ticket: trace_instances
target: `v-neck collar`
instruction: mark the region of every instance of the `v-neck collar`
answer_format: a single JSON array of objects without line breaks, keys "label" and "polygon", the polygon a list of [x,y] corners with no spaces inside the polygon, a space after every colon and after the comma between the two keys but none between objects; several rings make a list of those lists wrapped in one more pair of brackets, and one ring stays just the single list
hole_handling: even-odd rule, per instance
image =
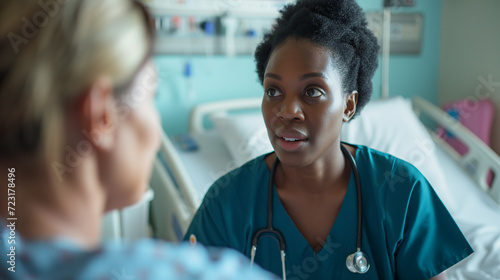
[{"label": "v-neck collar", "polygon": [[[295,249],[286,252],[291,254],[298,258],[303,258],[308,256],[312,256],[323,253],[324,247],[317,253],[316,253],[299,230],[285,209],[277,193],[275,185],[273,185],[273,220],[275,224],[274,227],[280,230],[284,236],[286,244],[285,245]],[[328,234],[328,238],[331,238],[331,242],[342,244],[344,244],[346,237],[345,229],[342,229],[340,225],[351,224],[350,221],[356,217],[355,213],[356,209],[355,192],[356,190],[354,177],[351,171],[348,187],[339,212],[337,217],[333,225]]]},{"label": "v-neck collar", "polygon": [[[324,254],[325,246],[317,253],[311,247],[301,232],[300,232],[284,207],[278,195],[275,184],[273,184],[273,215],[274,227],[280,231],[284,237],[287,255],[294,257],[292,259],[301,260],[309,256],[313,257],[318,254]],[[352,169],[351,172],[348,185],[340,210],[337,217],[328,235],[329,242],[336,244],[339,248],[343,244],[347,245],[348,240],[351,240],[350,233],[356,232],[356,229],[347,229],[340,227],[343,225],[350,225],[357,219],[356,198],[356,185]],[[358,160],[359,148],[357,145],[356,148],[355,159]],[[353,242],[352,247],[355,245]]]}]

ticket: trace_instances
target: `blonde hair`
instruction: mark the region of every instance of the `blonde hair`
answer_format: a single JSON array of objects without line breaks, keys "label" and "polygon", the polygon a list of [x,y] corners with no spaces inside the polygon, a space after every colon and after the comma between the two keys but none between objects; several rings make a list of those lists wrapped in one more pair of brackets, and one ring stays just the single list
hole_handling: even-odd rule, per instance
[{"label": "blonde hair", "polygon": [[113,80],[116,88],[121,88],[133,79],[141,65],[151,53],[153,33],[150,20],[142,5],[135,1],[115,0],[2,0],[0,4],[0,17],[2,21],[0,30],[0,160],[26,158],[31,161],[38,159],[43,161],[61,159],[64,148],[64,129],[65,119],[69,106],[77,100],[81,92],[87,88],[101,75],[107,75]]}]

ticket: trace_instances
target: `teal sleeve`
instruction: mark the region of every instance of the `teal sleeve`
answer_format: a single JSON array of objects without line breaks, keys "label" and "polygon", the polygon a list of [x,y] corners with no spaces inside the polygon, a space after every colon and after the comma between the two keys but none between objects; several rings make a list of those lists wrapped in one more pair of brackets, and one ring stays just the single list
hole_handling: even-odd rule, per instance
[{"label": "teal sleeve", "polygon": [[421,179],[416,180],[409,199],[406,211],[406,216],[403,229],[403,236],[398,246],[395,254],[397,279],[429,279],[439,274],[468,256],[474,252],[452,217],[426,179],[421,176]]},{"label": "teal sleeve", "polygon": [[226,222],[224,218],[224,210],[221,203],[217,189],[219,184],[215,183],[208,191],[202,203],[194,216],[183,240],[189,240],[192,233],[196,238],[197,242],[205,246],[224,247],[230,247],[227,237],[228,237]]},{"label": "teal sleeve", "polygon": [[249,244],[248,241],[253,231],[252,223],[253,216],[259,208],[259,202],[256,191],[260,185],[265,185],[260,181],[264,180],[262,174],[263,170],[267,172],[267,167],[262,159],[258,159],[246,164],[241,167],[231,171],[217,180],[210,188],[206,194],[185,235],[185,240],[188,240],[193,233],[198,242],[206,246],[223,247],[231,248],[241,252],[247,252]]}]

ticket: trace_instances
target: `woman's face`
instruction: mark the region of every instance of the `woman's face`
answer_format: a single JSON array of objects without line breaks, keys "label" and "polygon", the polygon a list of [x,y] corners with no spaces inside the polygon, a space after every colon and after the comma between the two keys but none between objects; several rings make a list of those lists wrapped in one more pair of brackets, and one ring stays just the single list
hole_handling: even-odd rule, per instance
[{"label": "woman's face", "polygon": [[340,145],[340,132],[344,116],[345,100],[339,71],[334,65],[332,55],[328,49],[316,45],[305,39],[288,39],[271,53],[264,75],[263,85],[265,90],[262,105],[262,111],[270,140],[279,159],[285,164],[298,167],[306,166],[333,155],[334,149],[340,149],[335,145]]},{"label": "woman's face", "polygon": [[160,119],[154,104],[154,99],[157,83],[156,70],[151,62],[141,69],[132,86],[132,90],[126,95],[119,98],[116,105],[118,118],[114,140],[116,144],[108,159],[105,167],[109,173],[107,177],[110,188],[108,195],[107,210],[123,207],[134,203],[139,200],[146,190],[152,169],[153,162],[160,144]]}]

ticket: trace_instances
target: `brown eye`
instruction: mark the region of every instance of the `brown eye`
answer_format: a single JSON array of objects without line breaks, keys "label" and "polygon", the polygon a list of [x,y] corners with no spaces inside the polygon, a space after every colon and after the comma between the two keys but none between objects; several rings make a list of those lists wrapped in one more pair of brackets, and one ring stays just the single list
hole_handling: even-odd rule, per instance
[{"label": "brown eye", "polygon": [[311,88],[307,89],[305,93],[306,95],[306,96],[315,98],[316,97],[321,97],[319,96],[323,95],[323,91],[317,88]]},{"label": "brown eye", "polygon": [[279,91],[274,88],[268,88],[265,93],[270,97],[280,96],[282,94]]}]

